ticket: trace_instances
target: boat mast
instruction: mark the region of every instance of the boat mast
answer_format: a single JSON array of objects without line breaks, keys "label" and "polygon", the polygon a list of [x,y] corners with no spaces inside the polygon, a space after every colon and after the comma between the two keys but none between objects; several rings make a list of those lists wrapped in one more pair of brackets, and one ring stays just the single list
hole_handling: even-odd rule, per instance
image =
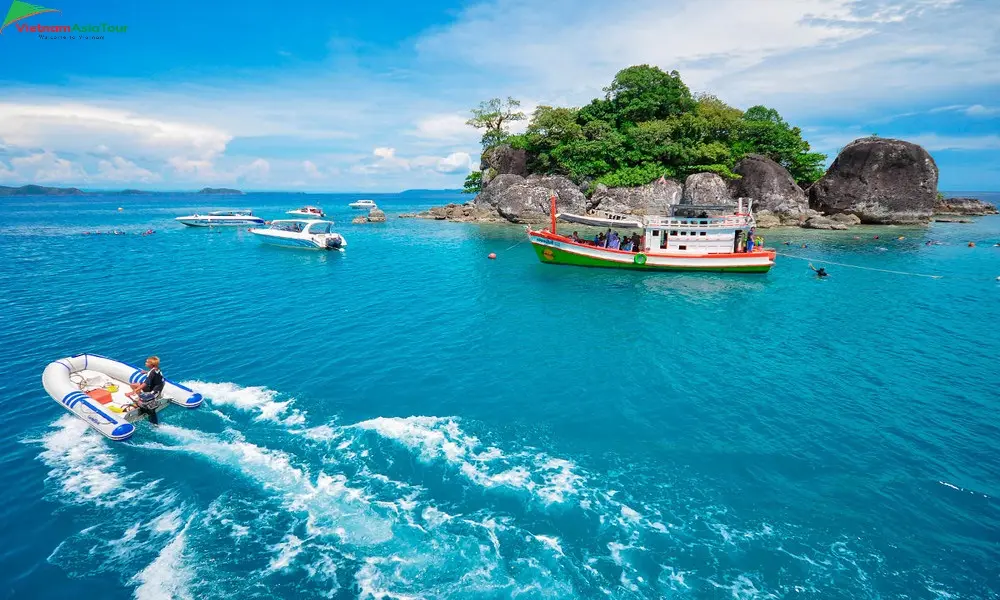
[{"label": "boat mast", "polygon": [[557,202],[556,195],[553,193],[550,198],[550,206],[551,228],[551,234],[557,234],[556,227],[556,204]]}]

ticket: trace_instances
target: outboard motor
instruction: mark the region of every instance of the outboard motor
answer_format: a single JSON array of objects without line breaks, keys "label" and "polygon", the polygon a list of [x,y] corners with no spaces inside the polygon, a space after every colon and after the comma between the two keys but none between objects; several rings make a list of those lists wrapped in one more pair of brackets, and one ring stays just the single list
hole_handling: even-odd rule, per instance
[{"label": "outboard motor", "polygon": [[338,235],[336,235],[327,237],[326,242],[326,249],[339,249],[342,247],[343,239]]}]

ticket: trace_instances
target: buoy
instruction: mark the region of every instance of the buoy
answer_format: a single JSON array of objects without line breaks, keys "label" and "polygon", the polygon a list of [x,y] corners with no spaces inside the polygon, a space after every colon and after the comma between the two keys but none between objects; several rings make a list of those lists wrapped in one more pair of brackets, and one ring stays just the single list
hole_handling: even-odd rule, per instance
[{"label": "buoy", "polygon": [[123,207],[118,207],[117,211],[118,210],[119,211],[123,211]]},{"label": "buoy", "polygon": [[900,240],[904,240],[905,238],[905,236],[900,236],[896,239]]},{"label": "buoy", "polygon": [[873,238],[873,239],[878,240],[879,238],[878,234],[877,236],[876,234]]},{"label": "buoy", "polygon": [[968,245],[968,247],[975,247],[975,243],[973,242],[969,242]]},{"label": "buoy", "polygon": [[491,253],[488,255],[488,259],[496,259],[496,253]]}]

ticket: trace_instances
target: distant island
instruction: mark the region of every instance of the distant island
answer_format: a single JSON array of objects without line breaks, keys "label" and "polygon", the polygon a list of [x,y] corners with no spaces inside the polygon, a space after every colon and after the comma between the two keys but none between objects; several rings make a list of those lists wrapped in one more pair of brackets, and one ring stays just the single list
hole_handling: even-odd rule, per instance
[{"label": "distant island", "polygon": [[244,191],[226,188],[204,188],[197,192],[155,192],[132,189],[127,189],[119,191],[101,191],[87,192],[74,187],[66,188],[41,186],[37,185],[25,185],[18,187],[0,186],[0,197],[21,196],[79,196],[92,195],[113,196],[117,195],[126,196],[164,194],[189,194],[212,195],[244,195]]},{"label": "distant island", "polygon": [[244,195],[244,193],[240,190],[225,188],[210,188],[206,187],[199,191],[198,194],[207,195]]},{"label": "distant island", "polygon": [[0,196],[56,196],[79,195],[85,195],[85,192],[77,188],[65,188],[49,187],[34,185],[27,185],[19,187],[14,187],[0,186]]}]

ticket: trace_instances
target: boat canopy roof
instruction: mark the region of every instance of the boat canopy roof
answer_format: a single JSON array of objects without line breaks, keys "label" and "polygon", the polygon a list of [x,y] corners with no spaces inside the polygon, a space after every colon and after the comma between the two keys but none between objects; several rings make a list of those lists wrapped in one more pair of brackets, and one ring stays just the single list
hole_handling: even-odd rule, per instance
[{"label": "boat canopy roof", "polygon": [[290,219],[288,220],[275,220],[271,222],[270,229],[283,231],[304,232],[312,234],[326,233],[330,233],[330,228],[334,225],[334,221],[309,219]]},{"label": "boat canopy roof", "polygon": [[222,210],[212,211],[207,214],[210,216],[248,216],[252,215],[252,209],[237,209],[235,210]]}]

